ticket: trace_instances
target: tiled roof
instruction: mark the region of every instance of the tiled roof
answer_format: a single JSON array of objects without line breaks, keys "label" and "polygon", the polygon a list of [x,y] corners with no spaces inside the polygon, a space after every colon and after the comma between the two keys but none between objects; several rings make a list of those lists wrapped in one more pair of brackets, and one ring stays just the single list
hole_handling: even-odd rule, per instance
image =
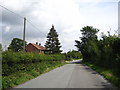
[{"label": "tiled roof", "polygon": [[29,43],[38,49],[41,50],[46,50],[46,48],[40,45],[37,45],[33,43]]}]

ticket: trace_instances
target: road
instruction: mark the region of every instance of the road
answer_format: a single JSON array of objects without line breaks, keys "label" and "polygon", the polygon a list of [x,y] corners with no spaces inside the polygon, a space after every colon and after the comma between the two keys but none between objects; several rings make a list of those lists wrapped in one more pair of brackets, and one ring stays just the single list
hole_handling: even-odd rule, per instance
[{"label": "road", "polygon": [[14,88],[114,88],[114,86],[106,80],[100,75],[88,67],[84,65],[79,61],[76,61],[72,62],[61,67],[55,69],[49,72],[38,77],[27,82],[16,87]]}]

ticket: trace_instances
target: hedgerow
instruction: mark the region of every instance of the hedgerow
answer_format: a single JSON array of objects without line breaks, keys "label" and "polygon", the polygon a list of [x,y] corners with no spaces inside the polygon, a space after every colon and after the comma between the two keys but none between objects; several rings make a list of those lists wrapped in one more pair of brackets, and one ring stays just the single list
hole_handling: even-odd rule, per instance
[{"label": "hedgerow", "polygon": [[57,55],[53,54],[47,55],[43,54],[31,53],[15,52],[9,51],[7,51],[2,53],[2,89],[10,88],[22,83],[35,77],[39,75],[56,67],[64,64],[63,59],[64,61],[65,56],[61,54],[55,54]]},{"label": "hedgerow", "polygon": [[[106,35],[102,33],[102,38],[99,40],[96,35],[99,30],[95,28],[94,28],[91,26],[85,26],[87,27],[83,27],[81,31],[82,32],[82,36],[80,41],[76,40],[76,45],[75,45],[82,54],[83,56],[83,62],[88,62],[97,66],[104,68],[109,69],[113,72],[114,72],[114,75],[120,79],[120,38],[114,35],[110,35],[110,32],[108,32],[108,36],[106,36]],[[117,84],[119,84],[118,86],[120,87],[120,83]],[[112,80],[113,82],[115,81],[113,80]]]}]

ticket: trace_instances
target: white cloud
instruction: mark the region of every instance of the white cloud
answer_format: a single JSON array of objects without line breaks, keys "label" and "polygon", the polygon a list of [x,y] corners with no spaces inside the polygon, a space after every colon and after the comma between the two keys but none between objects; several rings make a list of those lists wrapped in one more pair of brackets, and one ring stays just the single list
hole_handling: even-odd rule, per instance
[{"label": "white cloud", "polygon": [[85,3],[91,2],[94,3],[107,2],[118,2],[120,0],[76,0],[77,2],[82,3],[84,2]]},{"label": "white cloud", "polygon": [[[51,25],[54,24],[57,31],[59,35],[59,39],[60,39],[62,45],[62,49],[65,51],[67,51],[71,49],[75,49],[74,45],[75,43],[74,41],[80,37],[81,36],[80,31],[80,30],[83,26],[90,25],[94,26],[96,28],[101,29],[101,33],[102,31],[106,32],[109,30],[109,26],[112,30],[117,29],[117,4],[118,0],[28,0],[5,0],[3,4],[4,6],[13,11],[21,15],[22,16],[26,16],[28,20],[30,20],[35,26],[39,28],[39,30],[35,30],[34,26],[33,28],[27,21],[26,40],[29,42],[41,42],[43,46],[44,42],[45,44],[46,39],[45,35],[42,34],[48,34],[50,27],[51,29]],[[3,23],[7,26],[5,27],[12,27],[8,30],[6,29],[10,34],[6,37],[3,36],[3,40],[6,40],[6,42],[10,42],[10,40],[14,37],[18,35],[18,37],[22,37],[23,27],[17,26],[15,27],[14,25],[16,24],[13,24],[20,21],[16,18],[15,20],[14,17],[16,16],[12,15],[10,17],[10,12],[6,12],[9,13],[5,16],[7,17],[9,16],[10,18],[5,21],[10,23]],[[14,34],[17,33],[16,35]],[[8,34],[3,34],[6,35]]]}]

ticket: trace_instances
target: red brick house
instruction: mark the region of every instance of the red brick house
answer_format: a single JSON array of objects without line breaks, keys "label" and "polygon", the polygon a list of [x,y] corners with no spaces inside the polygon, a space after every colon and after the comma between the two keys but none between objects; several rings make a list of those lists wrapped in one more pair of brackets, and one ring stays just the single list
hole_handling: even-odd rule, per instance
[{"label": "red brick house", "polygon": [[42,44],[39,44],[39,46],[37,41],[36,44],[32,43],[29,43],[25,48],[26,52],[34,52],[42,54],[44,54],[44,53],[46,50],[46,48],[40,45]]}]

